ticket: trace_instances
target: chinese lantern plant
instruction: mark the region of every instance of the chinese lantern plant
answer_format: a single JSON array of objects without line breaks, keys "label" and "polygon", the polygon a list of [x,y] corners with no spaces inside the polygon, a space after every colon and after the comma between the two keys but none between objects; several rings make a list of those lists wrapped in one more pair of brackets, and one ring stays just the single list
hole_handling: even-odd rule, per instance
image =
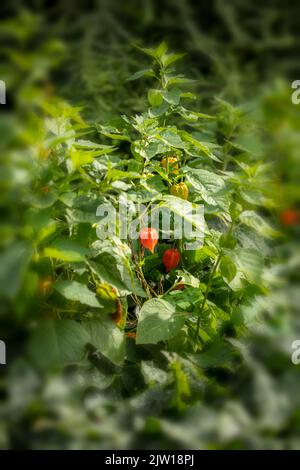
[{"label": "chinese lantern plant", "polygon": [[[258,170],[259,164],[252,155],[234,143],[243,127],[241,113],[224,101],[218,101],[215,118],[199,112],[199,102],[195,105],[196,111],[190,109],[189,101],[196,98],[187,88],[191,83],[181,75],[175,75],[174,64],[182,55],[168,53],[166,44],[162,43],[157,48],[141,50],[153,59],[153,68],[136,75],[152,77],[154,84],[147,94],[149,106],[142,114],[119,117],[118,124],[96,124],[93,140],[74,139],[75,131],[79,133],[80,117],[73,123],[74,111],[65,117],[65,127],[75,130],[71,137],[66,136],[65,147],[52,148],[52,157],[45,165],[59,165],[55,183],[57,194],[47,216],[55,222],[49,236],[34,248],[39,257],[51,259],[53,285],[45,300],[52,305],[56,316],[47,323],[41,323],[42,332],[35,332],[32,350],[36,349],[40,337],[63,337],[69,325],[72,338],[80,338],[70,352],[72,361],[81,358],[89,344],[88,360],[95,359],[95,350],[115,366],[121,367],[125,359],[125,342],[129,340],[131,345],[159,344],[160,349],[183,354],[199,352],[209,344],[218,343],[228,330],[235,336],[245,329],[239,309],[251,302],[256,294],[263,292],[263,278],[265,239],[273,236],[273,231],[258,212],[258,193],[266,184]],[[121,236],[118,222],[95,216],[99,203],[119,211],[119,202],[126,194],[127,207],[132,208],[134,204],[143,204],[148,222],[157,207],[169,211],[171,220],[170,236],[166,240],[163,230],[141,220],[137,238]],[[185,223],[190,223],[192,212],[197,209],[204,214],[193,221],[194,235],[184,233],[180,240],[175,237],[173,223],[175,216],[180,216]],[[50,172],[50,181],[43,181],[43,186],[54,187]],[[50,329],[56,333],[49,335],[45,330]],[[82,122],[82,133],[88,127]],[[70,358],[68,350],[63,356]],[[60,225],[56,228],[58,216]]]},{"label": "chinese lantern plant", "polygon": [[[137,325],[137,342],[142,344],[170,340],[184,330],[189,339],[190,348],[200,349],[205,342],[218,336],[224,324],[229,323],[240,305],[251,300],[250,292],[261,291],[262,285],[263,258],[261,249],[264,245],[263,239],[273,236],[275,232],[257,212],[257,204],[252,195],[258,193],[264,185],[255,158],[248,151],[246,164],[244,149],[239,150],[234,142],[245,130],[249,124],[240,110],[221,100],[217,101],[216,118],[190,109],[186,103],[196,97],[185,88],[191,83],[183,77],[174,74],[174,64],[182,55],[168,53],[167,45],[163,43],[154,49],[140,49],[154,60],[152,69],[135,74],[131,80],[145,76],[154,78],[154,85],[148,92],[149,110],[133,117],[122,117],[123,125],[119,129],[98,125],[100,133],[110,139],[120,140],[126,161],[125,169],[137,168],[142,177],[133,181],[127,192],[128,197],[150,205],[153,201],[186,218],[192,207],[203,206],[206,224],[200,228],[205,233],[203,246],[190,251],[185,248],[188,239],[179,240],[180,248],[159,248],[165,242],[154,236],[149,227],[140,235],[140,241],[145,250],[145,258],[137,264],[137,271],[149,298],[140,304]],[[176,280],[176,272],[180,269],[185,269],[181,284],[187,287],[178,292],[183,302],[173,303]],[[184,281],[186,276],[192,276],[194,280],[191,286]],[[164,320],[161,324],[156,312],[160,312]],[[213,140],[209,143],[204,135],[210,135]],[[188,299],[196,298],[194,305]]]},{"label": "chinese lantern plant", "polygon": [[179,265],[181,257],[180,252],[176,249],[169,249],[164,252],[162,260],[166,270],[168,272],[175,268]]},{"label": "chinese lantern plant", "polygon": [[140,232],[140,237],[139,235],[141,245],[145,248],[149,249],[151,253],[154,253],[154,249],[158,242],[158,233],[156,229],[154,228],[148,227],[144,227]]}]

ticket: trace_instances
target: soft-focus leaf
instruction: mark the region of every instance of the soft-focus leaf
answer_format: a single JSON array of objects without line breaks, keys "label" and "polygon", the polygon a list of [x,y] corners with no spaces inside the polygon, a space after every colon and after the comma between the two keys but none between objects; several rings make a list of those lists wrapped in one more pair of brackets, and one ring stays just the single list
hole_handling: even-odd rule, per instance
[{"label": "soft-focus leaf", "polygon": [[245,212],[241,213],[240,218],[241,222],[249,227],[253,228],[254,230],[264,237],[272,238],[280,235],[278,231],[274,230],[265,220],[253,211],[243,211]]},{"label": "soft-focus leaf", "polygon": [[235,264],[232,261],[228,256],[223,256],[225,257],[222,257],[219,267],[221,274],[228,282],[231,282],[235,276],[237,271]]},{"label": "soft-focus leaf", "polygon": [[148,100],[151,106],[156,107],[160,106],[162,104],[163,100],[163,99],[162,95],[160,91],[156,89],[149,89],[148,94]]},{"label": "soft-focus leaf", "polygon": [[213,206],[219,206],[223,208],[227,206],[226,205],[225,194],[224,194],[226,186],[223,178],[217,174],[204,170],[197,169],[187,174],[187,179],[189,182],[201,196],[206,203]]},{"label": "soft-focus leaf", "polygon": [[89,250],[79,245],[75,242],[70,240],[58,240],[50,246],[45,248],[43,255],[51,258],[60,260],[66,262],[80,262],[84,261],[86,256],[89,252]]},{"label": "soft-focus leaf", "polygon": [[39,367],[44,368],[55,366],[65,366],[63,365],[79,362],[84,358],[85,350],[85,346],[89,339],[89,336],[85,329],[76,321],[66,319],[58,320],[47,319],[41,321],[32,336],[29,345],[29,352],[33,360]]},{"label": "soft-focus leaf", "polygon": [[112,362],[119,365],[124,361],[125,348],[124,333],[120,330],[110,318],[104,318],[106,317],[95,320],[86,320],[83,322],[83,326],[90,336],[90,343],[99,351]]},{"label": "soft-focus leaf", "polygon": [[12,245],[5,250],[0,256],[0,294],[5,297],[11,299],[16,295],[21,287],[23,277],[28,266],[32,255],[32,248],[26,242],[19,242]]}]

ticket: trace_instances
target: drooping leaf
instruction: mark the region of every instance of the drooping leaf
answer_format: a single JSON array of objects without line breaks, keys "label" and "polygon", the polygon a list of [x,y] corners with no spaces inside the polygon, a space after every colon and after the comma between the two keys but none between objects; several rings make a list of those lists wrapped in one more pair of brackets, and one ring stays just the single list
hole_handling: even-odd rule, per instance
[{"label": "drooping leaf", "polygon": [[179,135],[175,130],[169,129],[163,131],[159,134],[159,138],[164,142],[172,147],[180,149],[184,149],[184,143]]},{"label": "drooping leaf", "polygon": [[0,257],[0,294],[5,297],[11,299],[17,294],[22,284],[23,277],[28,266],[32,255],[32,249],[30,245],[24,242],[19,242],[12,245],[3,252]]},{"label": "drooping leaf", "polygon": [[108,318],[90,319],[84,321],[83,326],[90,336],[90,343],[99,351],[113,363],[119,365],[124,361],[125,345],[124,333],[115,324],[109,316]]},{"label": "drooping leaf", "polygon": [[145,69],[138,71],[127,78],[127,81],[133,81],[145,76],[152,77],[150,76],[154,76],[154,73],[152,69],[148,68],[149,69]]},{"label": "drooping leaf", "polygon": [[275,237],[280,235],[279,232],[274,229],[260,216],[255,212],[253,211],[247,210],[249,211],[245,211],[240,214],[240,218],[241,222],[249,227],[253,228],[256,232],[260,234],[261,236],[269,238]]},{"label": "drooping leaf", "polygon": [[85,305],[96,308],[104,308],[98,300],[95,293],[93,292],[85,285],[75,281],[63,280],[59,280],[54,284],[54,288],[63,296],[67,299],[73,301],[79,302]]},{"label": "drooping leaf", "polygon": [[99,130],[99,132],[105,136],[110,138],[114,140],[129,141],[131,140],[129,136],[126,132],[126,129],[122,131],[112,126],[104,126],[100,125],[97,127]]},{"label": "drooping leaf", "polygon": [[188,271],[184,270],[177,270],[178,282],[182,283],[182,284],[197,288],[198,287],[199,287],[200,282],[198,278],[189,273]]},{"label": "drooping leaf", "polygon": [[254,249],[250,249],[239,247],[237,247],[232,253],[233,258],[237,268],[250,283],[259,283],[261,276],[263,268],[264,260],[260,252]]},{"label": "drooping leaf", "polygon": [[66,262],[81,262],[85,260],[85,256],[89,253],[89,250],[83,247],[75,242],[71,240],[58,240],[54,242],[51,246],[45,248],[43,254],[51,258],[60,260]]},{"label": "drooping leaf", "polygon": [[134,172],[128,172],[120,170],[113,168],[114,169],[109,169],[107,173],[107,178],[111,180],[112,181],[116,181],[126,179],[139,179],[143,176],[141,174]]},{"label": "drooping leaf", "polygon": [[167,372],[158,367],[154,365],[152,361],[142,361],[141,364],[141,371],[145,380],[146,383],[150,385],[155,384],[163,384],[167,382],[168,376]]},{"label": "drooping leaf", "polygon": [[[206,155],[214,160],[214,156],[211,151],[209,147],[209,146],[202,142],[201,142],[186,131],[180,131],[181,136],[184,141],[188,142],[198,149]],[[206,117],[205,115],[194,113],[199,117]]]},{"label": "drooping leaf", "polygon": [[163,99],[167,102],[172,105],[178,105],[180,101],[181,94],[181,90],[177,88],[174,88],[169,91],[164,91],[162,94]]},{"label": "drooping leaf", "polygon": [[162,62],[165,67],[167,67],[173,63],[177,61],[182,59],[186,54],[184,53],[175,54],[171,53],[173,54],[165,54],[162,58]]},{"label": "drooping leaf", "polygon": [[213,343],[202,352],[198,354],[189,354],[189,358],[196,364],[201,368],[220,367],[230,367],[234,357],[237,353],[232,346],[228,343],[224,341],[219,341],[214,343]]},{"label": "drooping leaf", "polygon": [[187,174],[187,180],[201,196],[206,203],[213,206],[219,206],[223,208],[227,206],[225,197],[224,193],[226,187],[224,179],[219,175],[209,171],[201,169],[196,169]]},{"label": "drooping leaf", "polygon": [[80,140],[75,141],[74,143],[74,147],[81,149],[96,150],[100,150],[101,152],[97,155],[102,154],[102,150],[105,153],[109,153],[116,149],[114,148],[116,147],[109,145],[101,144],[93,142],[92,141],[79,139]]},{"label": "drooping leaf", "polygon": [[97,151],[91,150],[77,149],[73,147],[72,147],[70,152],[70,156],[72,161],[73,167],[76,169],[84,165],[91,163],[96,155],[100,155]]},{"label": "drooping leaf", "polygon": [[142,297],[146,297],[147,296],[140,284],[130,260],[130,253],[128,246],[121,243],[118,247],[112,243],[111,246],[109,239],[106,244],[100,242],[93,245],[94,255],[94,260],[89,262],[91,268],[101,281],[109,284],[119,290],[122,295],[126,295],[129,293],[134,293]]},{"label": "drooping leaf", "polygon": [[237,269],[234,263],[231,259],[231,258],[227,256],[223,256],[220,262],[219,267],[222,276],[229,282],[231,282],[235,276],[237,271]]}]

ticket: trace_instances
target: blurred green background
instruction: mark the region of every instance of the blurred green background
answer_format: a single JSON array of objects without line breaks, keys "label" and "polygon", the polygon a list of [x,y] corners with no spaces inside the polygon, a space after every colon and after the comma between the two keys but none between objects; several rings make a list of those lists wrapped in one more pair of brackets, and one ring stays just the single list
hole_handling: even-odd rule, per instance
[{"label": "blurred green background", "polygon": [[[299,191],[300,106],[291,103],[291,83],[300,78],[299,46],[300,42],[299,16],[300,6],[297,2],[274,1],[270,2],[234,0],[230,2],[212,1],[131,0],[124,2],[101,0],[65,2],[5,2],[2,6],[0,33],[0,77],[7,85],[7,104],[1,106],[0,148],[0,217],[0,337],[7,345],[7,365],[0,365],[0,447],[5,448],[209,448],[300,448],[300,365],[291,363],[292,342],[300,338],[299,293],[300,252],[299,247]],[[235,109],[244,110],[255,124],[258,132],[246,134],[240,144],[259,156],[273,176],[272,196],[275,203],[265,209],[265,215],[282,234],[269,248],[270,263],[264,275],[269,285],[268,295],[258,299],[242,311],[250,334],[234,343],[240,354],[238,363],[218,359],[218,351],[211,351],[206,357],[207,376],[211,385],[191,406],[179,413],[169,412],[164,388],[150,386],[152,382],[151,370],[143,371],[150,387],[136,393],[135,376],[128,370],[125,390],[100,387],[95,376],[75,374],[71,367],[66,372],[50,370],[41,374],[26,356],[27,341],[38,311],[37,289],[47,290],[47,266],[40,267],[40,273],[33,269],[34,255],[25,243],[40,228],[30,213],[30,206],[46,207],[51,197],[42,186],[47,179],[44,112],[53,112],[57,103],[80,125],[84,122],[106,122],[121,114],[141,112],[145,106],[145,83],[126,81],[129,76],[148,64],[132,45],[152,46],[166,40],[171,50],[187,53],[178,69],[194,80],[191,90],[198,95],[197,105],[202,112],[215,114],[217,97],[226,100]]]}]

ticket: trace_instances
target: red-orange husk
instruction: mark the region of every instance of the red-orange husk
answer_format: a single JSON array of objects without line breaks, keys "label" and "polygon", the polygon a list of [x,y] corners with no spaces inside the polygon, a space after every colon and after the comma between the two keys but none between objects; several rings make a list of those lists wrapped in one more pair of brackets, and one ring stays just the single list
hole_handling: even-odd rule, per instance
[{"label": "red-orange husk", "polygon": [[181,256],[178,250],[176,249],[169,249],[164,252],[162,260],[167,272],[168,272],[172,269],[176,268],[180,261],[181,257]]},{"label": "red-orange husk", "polygon": [[158,234],[156,229],[154,228],[147,227],[140,230],[140,242],[142,246],[148,249],[153,253],[154,249],[158,242]]}]

